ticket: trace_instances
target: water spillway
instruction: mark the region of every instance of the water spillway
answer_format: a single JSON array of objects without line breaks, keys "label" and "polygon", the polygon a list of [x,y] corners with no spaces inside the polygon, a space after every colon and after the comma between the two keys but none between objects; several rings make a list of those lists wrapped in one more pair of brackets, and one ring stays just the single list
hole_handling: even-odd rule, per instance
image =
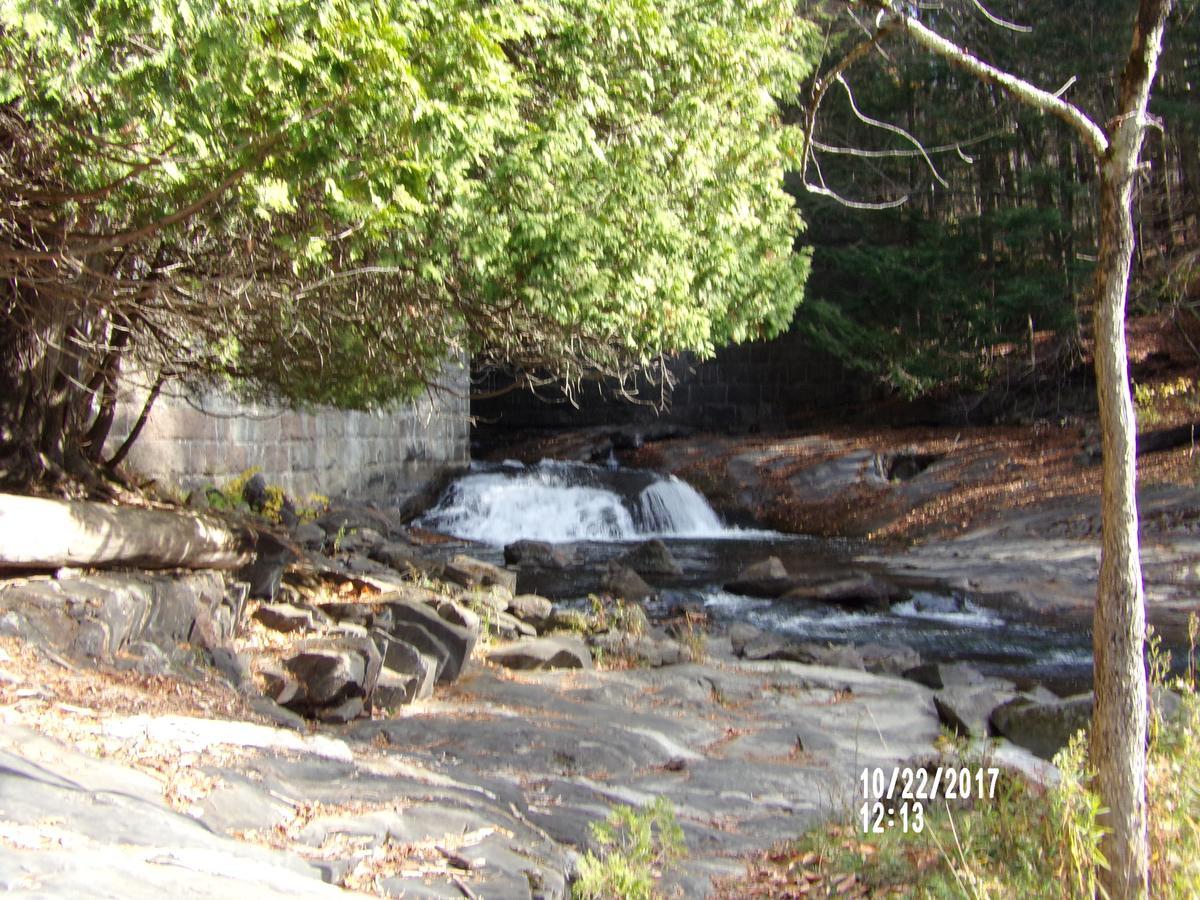
[{"label": "water spillway", "polygon": [[650,537],[719,538],[741,534],[726,526],[697,490],[676,477],[639,469],[610,469],[586,464],[544,461],[528,467],[516,463],[474,465],[471,472],[453,482],[420,521],[421,525],[444,533],[497,546],[523,539],[557,542],[630,540]]}]

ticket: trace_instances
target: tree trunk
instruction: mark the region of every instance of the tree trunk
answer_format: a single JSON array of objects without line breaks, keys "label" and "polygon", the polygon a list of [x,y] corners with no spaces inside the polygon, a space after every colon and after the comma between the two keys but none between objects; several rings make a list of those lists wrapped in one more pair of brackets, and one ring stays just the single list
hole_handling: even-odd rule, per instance
[{"label": "tree trunk", "polygon": [[1148,866],[1145,765],[1147,683],[1144,665],[1145,614],[1138,544],[1138,521],[1135,492],[1136,425],[1129,390],[1125,329],[1126,290],[1134,244],[1130,201],[1133,179],[1114,161],[1109,161],[1102,176],[1100,224],[1101,251],[1096,280],[1095,361],[1103,453],[1102,507],[1102,549],[1094,627],[1094,679],[1095,699],[1089,760],[1096,773],[1096,787],[1108,812],[1101,820],[1110,829],[1101,846],[1111,868],[1100,878],[1112,898],[1145,896]]},{"label": "tree trunk", "polygon": [[1122,78],[1118,115],[1110,124],[1110,145],[1101,162],[1100,249],[1096,272],[1096,324],[1095,360],[1103,451],[1102,501],[1102,550],[1094,628],[1094,706],[1089,760],[1096,773],[1096,787],[1107,812],[1101,821],[1111,829],[1100,846],[1110,866],[1100,872],[1100,884],[1111,898],[1146,897],[1149,865],[1146,787],[1147,683],[1144,657],[1145,609],[1139,554],[1136,497],[1136,426],[1130,392],[1125,326],[1126,297],[1134,245],[1132,202],[1134,179],[1144,138],[1148,104],[1171,0],[1140,0],[1131,51]]}]

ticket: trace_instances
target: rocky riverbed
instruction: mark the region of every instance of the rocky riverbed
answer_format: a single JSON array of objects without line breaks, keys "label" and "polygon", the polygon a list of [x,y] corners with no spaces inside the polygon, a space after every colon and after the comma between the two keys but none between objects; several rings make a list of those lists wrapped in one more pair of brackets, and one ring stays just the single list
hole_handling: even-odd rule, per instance
[{"label": "rocky riverbed", "polygon": [[[617,806],[667,798],[685,831],[687,861],[664,876],[664,891],[698,897],[743,871],[746,857],[852,807],[861,768],[931,758],[944,727],[975,738],[1008,733],[1045,758],[1089,715],[1087,695],[1066,698],[967,666],[927,660],[894,643],[801,641],[719,616],[713,606],[687,599],[697,566],[688,544],[639,538],[612,550],[516,541],[501,551],[454,542],[414,527],[385,507],[347,506],[279,531],[245,519],[255,560],[237,570],[25,569],[0,584],[0,886],[21,896],[154,896],[185,883],[191,895],[564,896],[591,841],[589,827]],[[764,545],[723,584],[732,594],[849,609],[914,603],[913,594],[933,585],[938,596],[1077,627],[1088,623],[1097,554],[1095,509],[1087,499],[1047,493],[1044,502],[1008,506],[950,536],[927,529],[924,540],[849,542],[832,558],[815,559],[803,544]],[[703,458],[724,474],[714,498],[743,522],[769,498],[791,497],[794,514],[873,496],[874,530],[890,531],[900,519],[931,521],[928,504],[951,510],[971,471],[991,487],[1003,461],[980,462],[916,442],[873,450],[842,444],[731,444],[688,437],[652,452],[688,476]],[[1151,618],[1174,640],[1183,635],[1200,569],[1192,491],[1167,485],[1145,491],[1145,559]],[[1055,776],[1044,760],[1001,740],[992,757],[1045,780]],[[589,606],[547,599],[555,582],[608,597]],[[580,446],[604,459],[612,449],[592,436]]]}]

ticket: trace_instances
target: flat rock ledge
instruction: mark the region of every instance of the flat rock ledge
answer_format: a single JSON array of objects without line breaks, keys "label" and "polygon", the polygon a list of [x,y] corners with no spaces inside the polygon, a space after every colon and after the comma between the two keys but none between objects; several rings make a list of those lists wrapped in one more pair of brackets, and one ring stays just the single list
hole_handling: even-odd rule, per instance
[{"label": "flat rock ledge", "polygon": [[64,713],[34,683],[39,674],[9,665],[0,653],[0,889],[54,896],[156,898],[185,884],[189,897],[345,896],[353,888],[388,897],[566,897],[592,822],[605,818],[613,806],[667,797],[685,831],[688,857],[666,877],[665,891],[699,897],[709,893],[713,879],[742,873],[744,856],[799,833],[852,800],[860,770],[928,755],[940,729],[930,689],[903,679],[787,662],[725,661],[612,671],[589,669],[519,671],[470,666],[450,691],[390,717],[316,727],[310,735],[250,723],[169,715],[118,716],[76,708]]}]

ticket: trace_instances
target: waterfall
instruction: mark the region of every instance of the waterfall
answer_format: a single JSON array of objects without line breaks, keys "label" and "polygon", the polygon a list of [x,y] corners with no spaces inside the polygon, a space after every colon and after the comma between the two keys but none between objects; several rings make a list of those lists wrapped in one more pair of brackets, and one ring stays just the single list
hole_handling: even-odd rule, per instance
[{"label": "waterfall", "polygon": [[666,479],[654,482],[643,490],[639,498],[641,526],[649,533],[709,537],[725,535],[728,531],[703,496],[688,484],[673,475]]},{"label": "waterfall", "polygon": [[736,533],[727,528],[699,493],[678,478],[642,470],[605,468],[583,464],[544,461],[534,466],[507,465],[476,465],[471,472],[451,483],[434,507],[418,520],[421,526],[468,539],[499,546],[522,538],[552,542],[629,540],[646,537],[722,537]]}]

